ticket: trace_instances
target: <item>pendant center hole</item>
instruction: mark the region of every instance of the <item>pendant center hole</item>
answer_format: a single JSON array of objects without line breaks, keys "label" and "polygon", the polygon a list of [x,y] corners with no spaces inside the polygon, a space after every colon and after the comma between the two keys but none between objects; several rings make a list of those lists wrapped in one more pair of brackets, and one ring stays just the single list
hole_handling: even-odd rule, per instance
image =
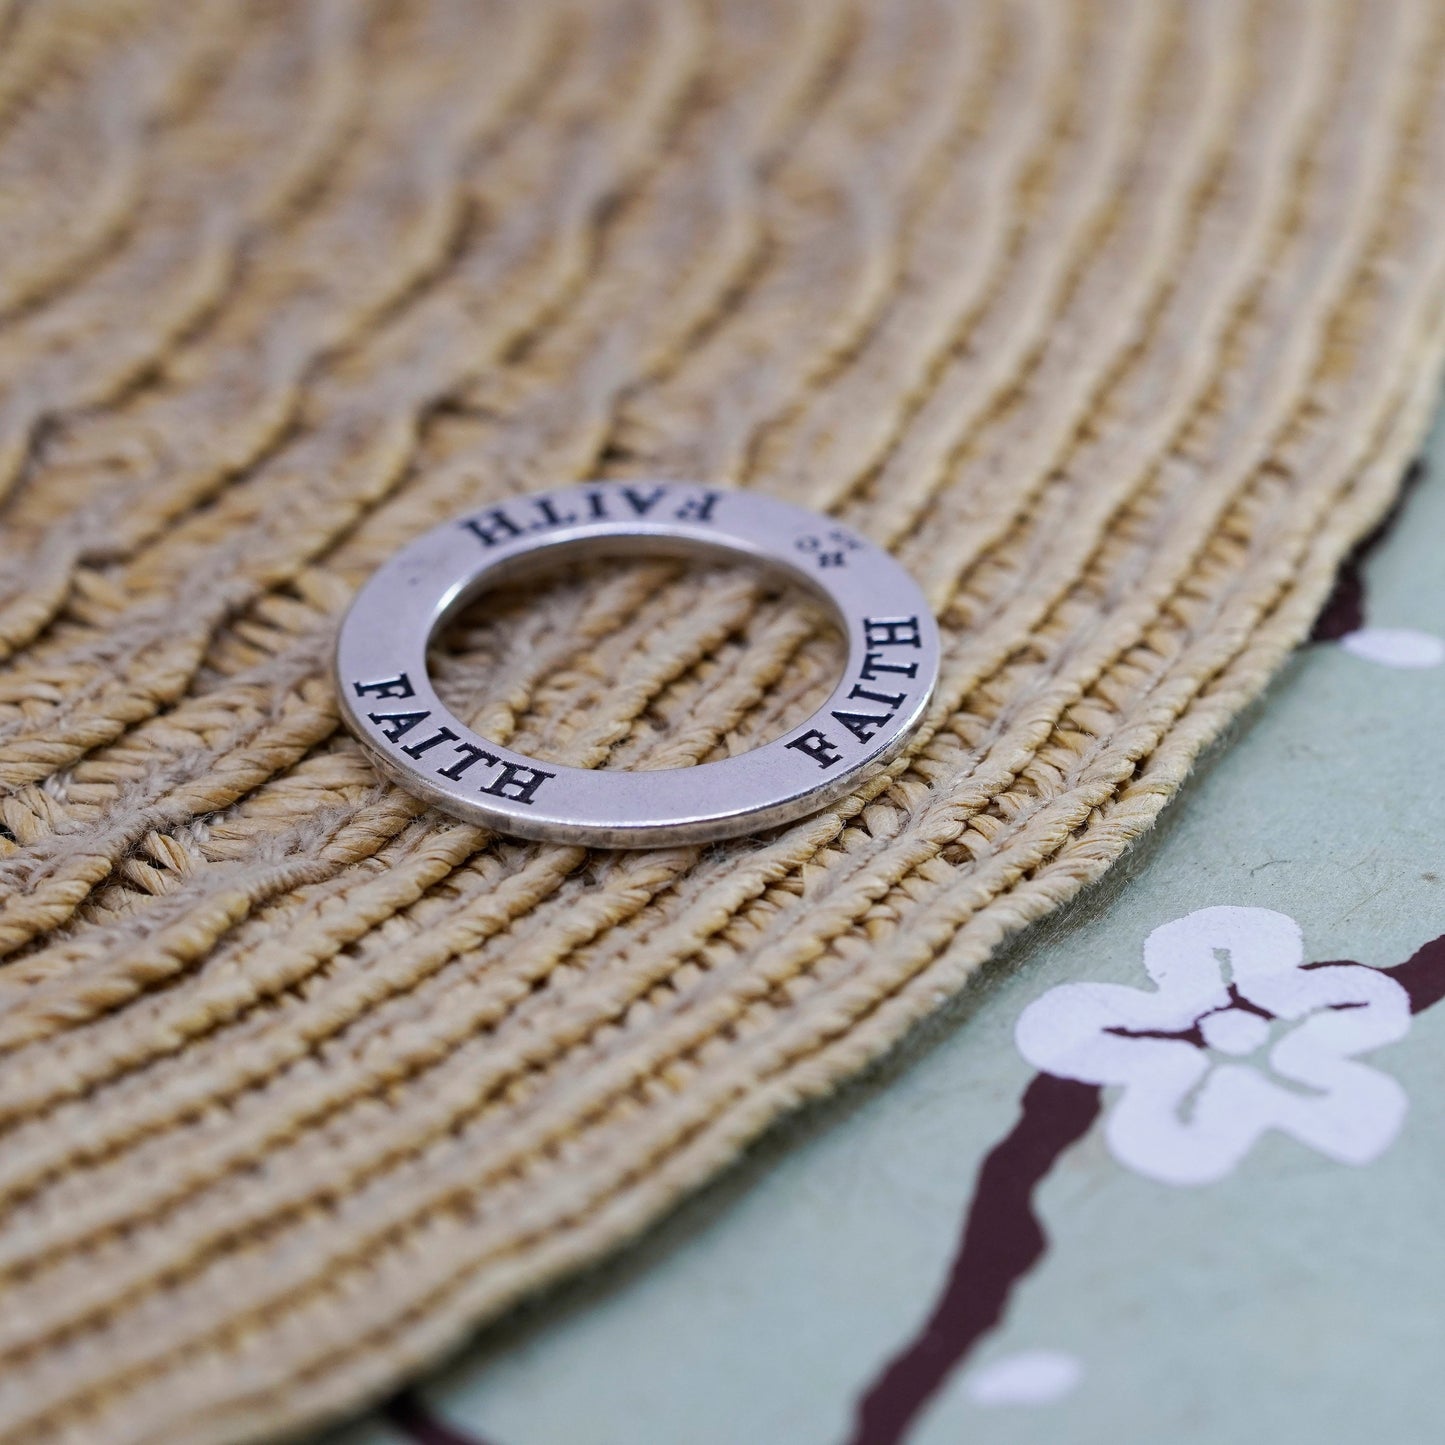
[{"label": "pendant center hole", "polygon": [[530,756],[574,766],[658,770],[714,761],[764,745],[802,722],[822,704],[843,673],[848,650],[830,610],[810,591],[769,568],[709,559],[603,558],[583,561],[574,556],[520,580],[503,583],[468,603],[438,631],[428,655],[428,667],[440,700],[475,732]]}]

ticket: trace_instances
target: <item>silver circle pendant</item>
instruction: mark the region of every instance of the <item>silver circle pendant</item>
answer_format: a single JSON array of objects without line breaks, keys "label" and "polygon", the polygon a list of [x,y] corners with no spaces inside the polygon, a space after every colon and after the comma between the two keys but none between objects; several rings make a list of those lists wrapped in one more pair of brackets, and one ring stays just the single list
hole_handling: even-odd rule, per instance
[{"label": "silver circle pendant", "polygon": [[[784,824],[833,802],[900,751],[921,721],[938,673],[940,649],[936,624],[916,583],[887,552],[830,518],[761,495],[674,482],[585,484],[519,497],[450,521],[421,536],[380,567],[357,594],[340,627],[335,674],[346,721],[383,771],[409,790],[453,815],[520,837],[600,846],[633,847],[705,842]],[[848,656],[844,678],[817,712],[781,737],[750,752],[688,768],[654,771],[582,770],[520,754],[472,732],[440,702],[427,673],[427,650],[435,629],[485,589],[573,554],[738,557],[774,568],[805,584],[829,603],[847,639]]]}]

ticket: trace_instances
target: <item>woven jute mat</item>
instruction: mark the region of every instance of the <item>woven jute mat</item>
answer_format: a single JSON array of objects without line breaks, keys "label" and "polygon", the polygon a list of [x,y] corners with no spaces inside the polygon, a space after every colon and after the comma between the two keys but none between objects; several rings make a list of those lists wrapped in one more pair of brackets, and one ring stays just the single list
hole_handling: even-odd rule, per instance
[{"label": "woven jute mat", "polygon": [[[0,4],[0,645],[0,869],[0,1441],[227,1442],[290,1430],[375,1397],[520,1297],[635,1235],[786,1111],[837,1086],[957,991],[1002,940],[1094,880],[1156,817],[1192,764],[1304,635],[1343,553],[1386,507],[1420,436],[1440,368],[1445,277],[1445,6],[1401,0],[1006,0],[575,0]],[[837,514],[892,548],[925,588],[945,631],[943,681],[924,735],[893,772],[833,809],[774,834],[695,849],[606,854],[503,840],[436,814],[379,780],[339,725],[326,663],[338,616],[372,566],[426,526],[520,489],[648,474],[758,489]],[[580,765],[677,767],[776,735],[827,689],[838,650],[815,616],[746,572],[647,563],[571,575],[461,621],[434,662],[445,695],[489,736]]]}]

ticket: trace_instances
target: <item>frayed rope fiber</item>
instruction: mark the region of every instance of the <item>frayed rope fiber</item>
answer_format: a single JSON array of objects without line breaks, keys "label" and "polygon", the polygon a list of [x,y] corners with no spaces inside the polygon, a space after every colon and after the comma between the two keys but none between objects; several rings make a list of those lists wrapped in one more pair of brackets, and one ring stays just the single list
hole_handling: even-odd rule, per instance
[{"label": "frayed rope fiber", "polygon": [[[1001,941],[1094,880],[1154,819],[1197,757],[1305,635],[1341,558],[1387,507],[1424,430],[1445,348],[1445,9],[1435,0],[856,0],[104,0],[0,3],[0,1226],[0,1442],[229,1442],[269,1437],[372,1399],[518,1298],[618,1245],[721,1169],[780,1114],[837,1086],[957,991]],[[507,841],[433,813],[377,777],[339,726],[327,659],[339,612],[381,558],[445,517],[536,487],[653,474],[757,489],[837,515],[891,548],[923,586],[944,627],[943,682],[917,747],[847,803],[772,835],[700,848],[613,855]],[[816,617],[743,571],[642,563],[572,576],[460,622],[435,667],[446,700],[494,738],[580,765],[678,767],[773,737],[824,695],[838,653]]]}]

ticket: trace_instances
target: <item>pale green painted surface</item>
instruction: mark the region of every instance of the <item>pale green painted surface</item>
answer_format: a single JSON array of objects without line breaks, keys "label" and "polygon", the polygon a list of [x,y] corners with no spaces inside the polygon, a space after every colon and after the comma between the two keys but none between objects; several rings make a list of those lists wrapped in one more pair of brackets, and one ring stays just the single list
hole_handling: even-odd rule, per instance
[{"label": "pale green painted surface", "polygon": [[[945,1274],[979,1162],[1014,1123],[1019,1095],[1035,1071],[1015,1051],[1012,1028],[1022,1008],[1058,982],[1090,979],[1145,985],[1139,950],[1153,927],[1208,904],[1258,905],[1291,914],[1304,928],[1307,957],[1394,965],[1445,930],[1445,667],[1400,671],[1319,644],[1305,649],[1141,849],[1096,892],[1017,946],[902,1060],[768,1140],[745,1165],[626,1257],[486,1335],[427,1391],[436,1411],[496,1445],[837,1445],[858,1391],[920,1322]],[[1428,1445],[1445,1434],[1445,1003],[1368,1060],[1403,1083],[1411,1105],[1400,1137],[1370,1166],[1340,1165],[1280,1135],[1265,1138],[1230,1177],[1206,1187],[1176,1188],[1133,1175],[1108,1153],[1098,1126],[1057,1165],[1039,1195],[1052,1249],[1015,1295],[1005,1323],[922,1417],[912,1445],[1129,1445],[1133,1442]],[[1445,434],[1436,433],[1433,469],[1369,571],[1368,623],[1445,633]],[[1083,1368],[1078,1386],[1055,1403],[982,1407],[970,1398],[970,1376],[1015,1351],[1064,1350]],[[335,1445],[395,1445],[388,1426],[368,1422],[330,1437]]]}]

